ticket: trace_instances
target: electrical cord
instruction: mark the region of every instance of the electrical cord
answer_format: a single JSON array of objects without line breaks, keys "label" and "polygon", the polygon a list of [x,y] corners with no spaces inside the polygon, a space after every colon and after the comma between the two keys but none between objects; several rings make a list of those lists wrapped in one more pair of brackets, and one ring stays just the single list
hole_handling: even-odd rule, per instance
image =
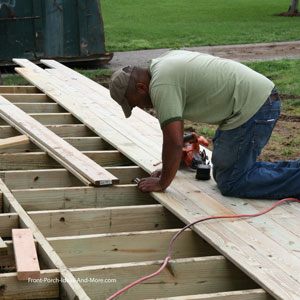
[{"label": "electrical cord", "polygon": [[171,257],[172,248],[175,241],[180,235],[183,232],[187,229],[196,224],[205,221],[215,219],[241,218],[254,217],[256,217],[265,214],[269,212],[277,206],[282,203],[288,201],[295,201],[299,203],[300,203],[300,200],[299,200],[295,198],[286,198],[276,202],[276,203],[269,208],[261,212],[254,214],[245,214],[235,215],[217,216],[213,216],[200,219],[197,220],[189,224],[188,224],[175,234],[171,241],[169,245],[168,254],[168,255],[165,259],[162,266],[155,272],[144,277],[139,279],[123,288],[105,300],[110,300],[114,299],[121,294],[132,287],[146,280],[156,276],[157,275],[166,267]]}]

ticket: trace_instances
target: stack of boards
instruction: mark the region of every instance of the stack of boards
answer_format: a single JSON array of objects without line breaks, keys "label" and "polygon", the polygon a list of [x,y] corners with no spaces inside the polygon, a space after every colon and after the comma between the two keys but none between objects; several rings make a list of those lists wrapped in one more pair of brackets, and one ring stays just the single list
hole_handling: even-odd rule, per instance
[{"label": "stack of boards", "polygon": [[[18,65],[17,72],[29,81],[32,86],[0,86],[0,196],[0,299],[105,299],[130,283],[157,270],[166,256],[171,238],[185,224],[206,216],[256,213],[270,207],[274,202],[223,197],[219,192],[213,179],[204,182],[195,180],[193,172],[179,171],[171,186],[163,193],[144,194],[137,189],[133,179],[144,177],[156,169],[154,165],[161,160],[162,135],[157,119],[136,107],[131,118],[125,119],[118,105],[111,100],[107,89],[53,60],[42,60],[43,64],[50,69],[43,69],[24,59],[14,59]],[[159,275],[134,287],[118,297],[118,299],[197,300],[207,299],[222,300],[261,300],[272,299],[293,300],[300,299],[300,206],[297,202],[282,205],[265,215],[251,219],[212,220],[193,226],[192,230],[187,230],[176,240],[170,265]],[[41,270],[39,280],[18,280],[11,229],[31,229],[33,235]],[[21,135],[28,141],[1,148],[1,140],[14,139]]]}]

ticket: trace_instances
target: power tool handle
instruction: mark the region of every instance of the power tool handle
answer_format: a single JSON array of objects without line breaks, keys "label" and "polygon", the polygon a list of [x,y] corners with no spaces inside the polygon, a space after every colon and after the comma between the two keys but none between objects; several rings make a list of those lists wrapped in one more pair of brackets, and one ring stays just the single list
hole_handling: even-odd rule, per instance
[{"label": "power tool handle", "polygon": [[194,141],[195,137],[195,134],[194,133],[190,134],[184,135],[183,141],[185,142],[183,143],[186,143],[190,141]]}]

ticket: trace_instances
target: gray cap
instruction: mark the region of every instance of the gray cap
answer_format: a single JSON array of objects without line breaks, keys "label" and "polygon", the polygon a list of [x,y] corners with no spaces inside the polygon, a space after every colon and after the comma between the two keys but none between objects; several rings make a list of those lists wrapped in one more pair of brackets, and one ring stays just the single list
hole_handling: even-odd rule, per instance
[{"label": "gray cap", "polygon": [[129,66],[124,68],[117,71],[112,75],[111,80],[109,87],[111,97],[122,107],[124,113],[126,118],[130,117],[131,116],[132,108],[128,103],[125,97],[125,95],[128,85],[132,69],[134,69],[133,68]]}]

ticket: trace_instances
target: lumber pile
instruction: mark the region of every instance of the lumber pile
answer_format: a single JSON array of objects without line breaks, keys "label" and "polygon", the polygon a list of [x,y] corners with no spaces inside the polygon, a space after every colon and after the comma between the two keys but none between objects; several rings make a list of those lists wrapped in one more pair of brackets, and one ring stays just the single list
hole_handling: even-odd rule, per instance
[{"label": "lumber pile", "polygon": [[[51,69],[42,69],[27,60],[15,59],[21,67],[16,70],[34,86],[28,87],[0,87],[1,101],[5,107],[1,110],[0,139],[6,139],[20,134],[26,134],[32,142],[0,149],[0,190],[2,194],[0,221],[0,237],[11,238],[11,228],[29,228],[33,233],[41,266],[40,277],[49,279],[47,283],[25,284],[21,294],[18,290],[17,274],[4,272],[0,276],[0,283],[6,286],[1,296],[16,299],[33,299],[58,297],[72,299],[104,299],[131,282],[158,269],[167,252],[168,244],[172,237],[183,224],[208,216],[258,212],[270,206],[272,201],[234,199],[220,196],[214,181],[201,182],[194,179],[194,173],[179,171],[171,186],[163,193],[142,194],[131,181],[137,177],[143,177],[155,169],[154,164],[161,160],[161,132],[157,120],[139,109],[134,109],[132,117],[126,121],[118,105],[111,100],[108,91],[103,87],[68,68],[52,60],[41,61]],[[158,276],[126,292],[120,299],[232,299],[260,300],[265,299],[300,299],[299,217],[300,209],[298,204],[288,204],[280,207],[266,215],[254,219],[209,221],[195,226],[176,241],[171,269],[166,269]],[[76,148],[118,179],[119,183],[104,187],[87,186],[85,181],[69,168],[73,163],[63,163],[50,154],[50,150],[65,143]],[[12,257],[12,242],[5,240],[8,254],[0,257],[0,267],[11,267],[16,263]],[[10,117],[12,110],[17,112],[32,126],[26,127]],[[55,139],[46,147],[43,137],[46,132],[55,133]],[[35,131],[39,126],[43,133],[39,134]],[[99,281],[110,278],[111,283]],[[67,280],[54,281],[59,278]]]}]

